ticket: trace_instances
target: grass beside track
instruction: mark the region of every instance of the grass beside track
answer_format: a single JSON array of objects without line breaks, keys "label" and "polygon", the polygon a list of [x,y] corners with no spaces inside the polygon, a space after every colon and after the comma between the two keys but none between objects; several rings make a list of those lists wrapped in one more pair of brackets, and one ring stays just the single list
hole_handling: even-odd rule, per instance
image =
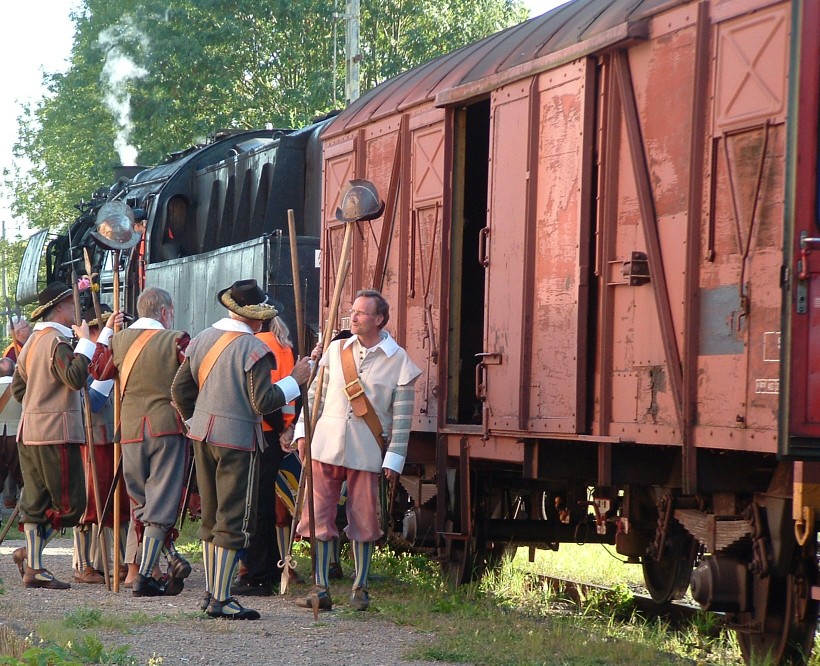
[{"label": "grass beside track", "polygon": [[[714,621],[707,614],[685,629],[673,631],[660,622],[643,620],[634,611],[631,592],[643,582],[640,567],[626,565],[599,546],[569,546],[554,552],[537,551],[533,562],[528,562],[528,550],[523,548],[480,582],[458,588],[449,587],[441,579],[438,564],[420,555],[395,552],[388,548],[378,550],[374,558],[370,611],[363,613],[351,611],[340,593],[336,611],[365,625],[373,616],[426,633],[430,639],[402,658],[490,665],[523,664],[626,664],[632,665],[699,664],[719,666],[742,663],[736,641],[730,634],[706,625]],[[0,628],[0,656],[0,664],[136,664],[126,648],[107,649],[98,636],[100,631],[156,622],[173,623],[173,618],[156,619],[143,614],[125,617],[102,617],[94,609],[78,608],[59,621],[42,623],[25,641],[5,628]],[[538,578],[539,573],[611,586],[613,590],[589,595],[580,606],[549,590]],[[195,523],[187,523],[178,545],[193,561],[200,559]],[[301,573],[309,570],[309,553],[305,544],[297,544],[296,550]],[[346,573],[354,566],[345,547],[343,561]],[[816,656],[809,664],[820,666]]]}]

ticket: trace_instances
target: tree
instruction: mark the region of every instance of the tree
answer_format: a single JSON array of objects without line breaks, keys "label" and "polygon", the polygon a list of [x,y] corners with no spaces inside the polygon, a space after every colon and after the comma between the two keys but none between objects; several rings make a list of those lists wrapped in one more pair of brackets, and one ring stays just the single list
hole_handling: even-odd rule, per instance
[{"label": "tree", "polygon": [[[130,154],[144,164],[157,164],[167,153],[204,140],[210,132],[222,128],[252,128],[271,123],[277,127],[299,127],[333,108],[334,99],[343,99],[343,56],[337,57],[337,77],[333,76],[335,22],[344,11],[344,1],[308,0],[123,0],[87,0],[74,15],[75,37],[68,72],[46,77],[48,92],[37,104],[25,108],[19,120],[19,140],[14,148],[18,164],[31,164],[6,176],[4,185],[12,191],[14,213],[36,227],[62,226],[76,216],[73,206],[100,186],[112,182],[111,168]],[[363,91],[411,67],[527,18],[520,0],[362,0],[362,87]],[[343,52],[344,25],[338,22],[339,52]]]}]

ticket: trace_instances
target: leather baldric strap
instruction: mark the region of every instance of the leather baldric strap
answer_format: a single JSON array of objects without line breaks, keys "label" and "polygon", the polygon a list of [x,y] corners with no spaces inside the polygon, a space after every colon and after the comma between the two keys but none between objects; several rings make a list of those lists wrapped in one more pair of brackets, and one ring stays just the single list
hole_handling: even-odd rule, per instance
[{"label": "leather baldric strap", "polygon": [[10,382],[6,387],[6,388],[0,396],[0,412],[2,412],[5,408],[9,401],[12,394]]},{"label": "leather baldric strap", "polygon": [[207,353],[204,358],[198,372],[198,384],[200,392],[214,365],[221,354],[230,343],[238,337],[246,334],[241,332],[232,331],[223,333],[220,337]]},{"label": "leather baldric strap", "polygon": [[126,386],[132,370],[136,361],[148,342],[152,337],[160,332],[160,329],[144,329],[129,348],[125,356],[120,374],[120,397],[124,396]]},{"label": "leather baldric strap", "polygon": [[345,382],[344,392],[352,407],[354,415],[363,418],[368,427],[382,450],[384,450],[386,443],[382,435],[382,426],[377,415],[360,382],[353,353],[352,344],[346,347],[340,346],[341,365]]}]

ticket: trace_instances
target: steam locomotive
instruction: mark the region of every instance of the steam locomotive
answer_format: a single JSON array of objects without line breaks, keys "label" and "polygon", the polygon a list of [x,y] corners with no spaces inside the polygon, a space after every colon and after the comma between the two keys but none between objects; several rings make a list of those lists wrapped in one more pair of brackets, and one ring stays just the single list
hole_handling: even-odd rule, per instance
[{"label": "steam locomotive", "polygon": [[[300,282],[307,306],[306,323],[310,330],[318,330],[320,153],[318,135],[327,120],[296,130],[221,131],[210,137],[208,143],[170,154],[165,162],[152,168],[126,167],[117,170],[115,184],[97,191],[90,201],[79,204],[80,214],[65,234],[54,235],[45,229],[31,238],[24,256],[17,289],[18,303],[33,302],[41,285],[39,267],[45,255],[45,280],[70,282],[72,269],[84,274],[86,251],[94,271],[101,274],[102,299],[111,302],[115,259],[122,278],[124,308],[136,313],[136,298],[147,285],[167,288],[175,297],[175,326],[196,333],[224,314],[212,294],[234,280],[253,277],[284,305],[284,318],[293,332],[296,328],[292,269],[287,212],[293,209],[296,226]],[[101,209],[110,202],[123,202],[123,210],[135,211],[135,219],[114,220],[114,224],[144,227],[143,239],[134,248],[113,255],[94,238]]]},{"label": "steam locomotive", "polygon": [[[681,597],[688,586],[703,608],[723,612],[747,660],[806,661],[813,645],[820,596],[816,544],[820,499],[820,344],[820,203],[817,166],[820,143],[820,0],[577,0],[398,76],[368,92],[336,117],[301,131],[228,136],[120,183],[103,198],[119,197],[147,211],[146,242],[121,267],[135,293],[143,284],[163,284],[192,309],[178,323],[195,333],[214,316],[191,292],[210,294],[236,277],[256,275],[276,290],[286,282],[278,259],[284,207],[298,210],[300,244],[321,252],[322,262],[301,261],[316,328],[329,310],[345,227],[334,215],[348,180],[364,177],[376,184],[386,203],[382,217],[358,224],[340,313],[360,288],[379,288],[393,306],[389,329],[424,372],[417,385],[413,432],[402,487],[403,537],[434,548],[451,578],[460,583],[478,577],[513,545],[556,548],[564,542],[605,543],[642,568],[647,587],[658,603]],[[294,160],[305,188],[296,187],[283,157],[292,141],[305,148]],[[52,244],[50,275],[60,275],[67,251]],[[84,244],[89,222],[80,218],[69,245]],[[344,316],[325,325],[347,328]]]}]

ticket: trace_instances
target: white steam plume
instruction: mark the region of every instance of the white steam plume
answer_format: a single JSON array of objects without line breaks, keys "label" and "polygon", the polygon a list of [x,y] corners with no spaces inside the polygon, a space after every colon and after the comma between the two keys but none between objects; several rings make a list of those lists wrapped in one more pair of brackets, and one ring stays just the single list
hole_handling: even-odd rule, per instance
[{"label": "white steam plume", "polygon": [[128,87],[129,82],[146,76],[148,71],[136,64],[123,48],[124,43],[147,45],[147,37],[140,32],[130,17],[124,17],[116,24],[100,33],[98,41],[105,54],[105,61],[101,75],[101,81],[106,91],[103,102],[113,115],[118,128],[115,143],[115,148],[119,154],[122,165],[135,165],[137,157],[137,149],[129,143],[132,126],[130,111],[131,96]]}]

